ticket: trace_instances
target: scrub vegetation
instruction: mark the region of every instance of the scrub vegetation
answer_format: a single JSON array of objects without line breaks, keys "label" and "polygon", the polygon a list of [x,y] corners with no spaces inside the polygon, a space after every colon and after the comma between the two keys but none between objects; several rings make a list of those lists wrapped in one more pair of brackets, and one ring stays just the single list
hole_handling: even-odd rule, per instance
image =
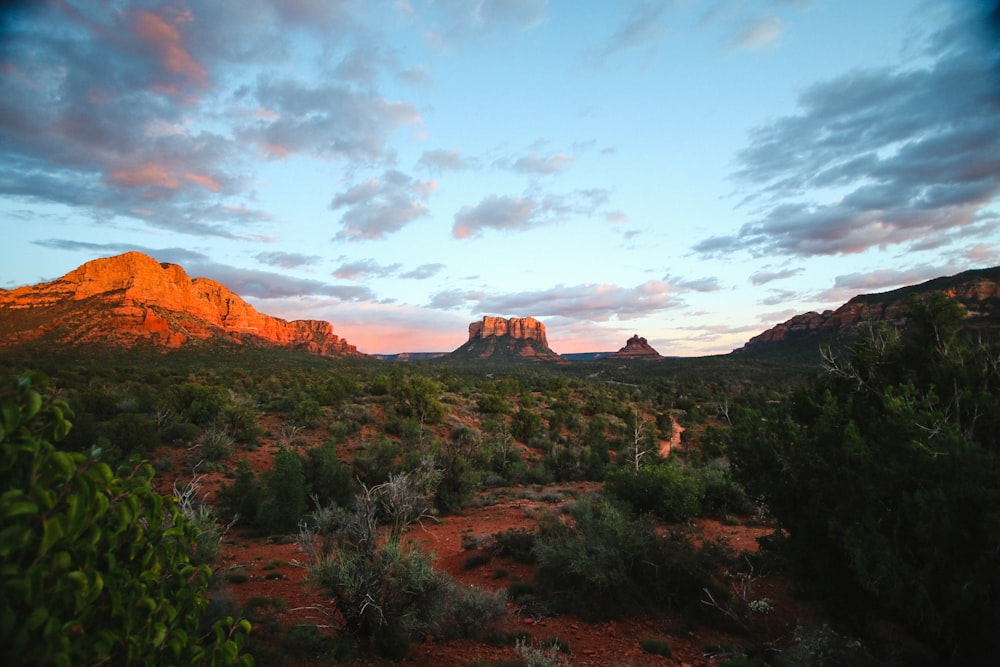
[{"label": "scrub vegetation", "polygon": [[[851,343],[783,358],[744,356],[625,363],[605,360],[559,364],[343,361],[255,349],[112,355],[95,348],[0,361],[3,374],[0,521],[0,638],[5,664],[284,664],[293,661],[346,664],[375,655],[402,661],[425,642],[478,641],[505,656],[467,664],[572,663],[573,644],[511,630],[511,617],[527,624],[567,614],[593,624],[633,618],[674,619],[635,639],[637,655],[652,659],[688,650],[666,629],[704,627],[731,640],[698,649],[718,664],[984,664],[991,661],[990,631],[1000,626],[996,559],[1000,549],[1000,355],[995,344],[963,336],[955,304],[940,295],[909,302],[907,327],[865,326]],[[282,602],[253,596],[253,575],[220,559],[222,548],[236,544],[292,544],[315,597],[333,601],[319,623],[281,626]],[[445,573],[421,536],[430,527],[507,499],[535,508],[519,528],[463,533],[461,566]],[[759,549],[740,553],[697,532],[704,523],[766,532]],[[811,603],[823,622],[801,622],[761,585],[776,576]],[[282,580],[281,562],[264,556],[260,579]],[[462,572],[488,584],[471,586],[455,578]]]}]

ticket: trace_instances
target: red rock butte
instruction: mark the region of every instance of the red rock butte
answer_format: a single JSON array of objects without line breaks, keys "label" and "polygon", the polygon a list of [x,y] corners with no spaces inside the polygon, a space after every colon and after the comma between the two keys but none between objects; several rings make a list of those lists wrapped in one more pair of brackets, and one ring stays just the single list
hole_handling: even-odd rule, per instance
[{"label": "red rock butte", "polygon": [[140,252],[130,252],[117,256],[94,260],[51,282],[9,290],[0,290],[0,312],[4,317],[0,329],[0,345],[13,345],[39,340],[65,345],[99,343],[129,347],[142,343],[161,349],[177,349],[193,342],[220,339],[235,343],[294,349],[327,356],[358,355],[356,348],[334,334],[331,323],[313,320],[288,321],[260,313],[227,287],[207,278],[190,278],[183,268],[175,264],[161,263]]},{"label": "red rock butte", "polygon": [[469,341],[494,336],[509,336],[515,339],[533,339],[539,341],[543,346],[548,346],[544,324],[531,317],[506,319],[499,317],[486,316],[480,321],[469,324]]},{"label": "red rock butte", "polygon": [[637,335],[633,335],[626,343],[625,347],[618,350],[612,357],[616,359],[636,359],[640,360],[655,359],[663,358],[653,347],[649,345],[646,339]]}]

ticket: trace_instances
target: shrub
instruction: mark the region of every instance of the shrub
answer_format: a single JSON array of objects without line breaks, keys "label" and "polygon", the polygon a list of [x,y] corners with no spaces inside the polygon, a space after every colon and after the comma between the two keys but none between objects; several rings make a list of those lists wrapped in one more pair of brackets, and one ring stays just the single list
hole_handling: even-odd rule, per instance
[{"label": "shrub", "polygon": [[293,532],[306,511],[307,488],[302,459],[295,451],[280,446],[275,455],[272,469],[265,475],[266,501],[259,509],[259,522],[262,528],[272,533],[286,533]]},{"label": "shrub", "polygon": [[192,565],[189,557],[198,532],[171,500],[152,491],[152,468],[142,463],[116,476],[107,465],[83,454],[60,451],[48,440],[59,441],[70,429],[68,406],[39,392],[27,375],[15,389],[0,397],[0,535],[0,640],[6,665],[31,664],[75,665],[80,664],[251,664],[250,658],[239,653],[250,628],[246,621],[218,620],[206,636],[198,632],[208,601],[209,567]]},{"label": "shrub", "polygon": [[427,513],[435,479],[417,474],[402,474],[381,485],[363,488],[355,497],[353,509],[340,526],[334,548],[320,558],[311,570],[311,577],[335,599],[347,630],[366,640],[381,655],[398,658],[404,654],[412,638],[430,633],[439,636],[470,636],[505,613],[502,599],[493,594],[462,588],[432,566],[430,559],[414,546],[402,543],[401,537],[407,528]]},{"label": "shrub", "polygon": [[641,513],[649,512],[669,521],[685,521],[699,514],[704,490],[702,483],[697,474],[673,462],[668,461],[654,466],[642,466],[636,471],[630,468],[620,468],[609,473],[606,478],[605,492],[614,497],[625,502],[635,511]]},{"label": "shrub", "polygon": [[697,552],[691,544],[679,537],[661,536],[653,522],[644,519],[632,520],[625,507],[606,498],[593,501],[577,501],[569,505],[569,518],[559,518],[551,514],[543,515],[534,549],[536,561],[535,580],[541,589],[586,617],[597,618],[618,616],[628,610],[684,607],[699,600],[703,588],[711,585],[710,576],[699,563]]},{"label": "shrub", "polygon": [[304,463],[304,473],[310,494],[316,498],[319,505],[323,506],[333,503],[342,506],[347,506],[354,493],[353,469],[338,458],[336,447],[330,442],[308,450]]},{"label": "shrub", "polygon": [[668,642],[664,640],[655,638],[648,637],[640,640],[640,648],[645,652],[653,655],[657,655],[665,657],[672,657],[672,648]]},{"label": "shrub", "polygon": [[219,495],[220,505],[228,518],[233,521],[241,521],[251,525],[257,525],[259,513],[265,498],[265,490],[256,474],[251,468],[249,462],[245,459],[241,459],[237,464],[236,477],[232,484],[225,484],[220,488]]}]

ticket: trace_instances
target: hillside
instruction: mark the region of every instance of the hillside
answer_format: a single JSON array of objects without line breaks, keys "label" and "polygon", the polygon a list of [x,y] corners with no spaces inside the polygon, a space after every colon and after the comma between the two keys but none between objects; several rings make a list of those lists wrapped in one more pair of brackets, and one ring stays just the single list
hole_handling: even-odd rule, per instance
[{"label": "hillside", "polygon": [[74,346],[84,344],[107,344],[117,347],[147,346],[163,351],[213,342],[292,349],[325,356],[359,355],[355,347],[333,333],[333,327],[327,322],[311,320],[288,321],[260,313],[227,287],[207,278],[190,278],[183,268],[175,264],[161,263],[141,253],[130,252],[118,256],[94,260],[51,282],[0,291],[0,347],[11,347],[28,344],[55,346]]},{"label": "hillside", "polygon": [[904,302],[909,296],[941,291],[958,300],[966,312],[965,329],[984,334],[994,334],[1000,330],[1000,267],[967,271],[953,276],[937,278],[923,283],[882,293],[858,295],[837,309],[821,313],[811,312],[798,315],[755,336],[733,353],[777,351],[793,344],[797,346],[807,343],[816,346],[821,344],[849,340],[859,323],[870,321],[885,321],[897,326],[905,324],[901,311]]},{"label": "hillside", "polygon": [[484,360],[497,361],[564,361],[559,355],[549,348],[544,324],[530,317],[509,319],[486,316],[480,321],[469,323],[469,340],[444,358],[454,361]]}]

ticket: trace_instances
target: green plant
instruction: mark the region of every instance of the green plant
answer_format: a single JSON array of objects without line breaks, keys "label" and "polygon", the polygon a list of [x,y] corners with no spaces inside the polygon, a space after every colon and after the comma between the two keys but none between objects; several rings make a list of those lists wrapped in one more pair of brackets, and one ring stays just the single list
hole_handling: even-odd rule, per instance
[{"label": "green plant", "polygon": [[280,446],[275,455],[272,469],[265,475],[266,497],[258,512],[260,526],[270,533],[289,533],[294,531],[306,511],[307,488],[302,459],[294,450]]},{"label": "green plant", "polygon": [[1000,396],[1000,368],[997,345],[959,337],[963,308],[943,294],[937,293],[905,305],[906,327],[899,331],[886,324],[863,324],[847,357],[825,350],[825,373],[797,392],[791,401],[768,413],[746,409],[734,423],[731,452],[740,480],[754,496],[760,495],[788,534],[785,555],[802,589],[848,615],[863,606],[903,625],[937,652],[940,662],[979,664],[993,662],[992,649],[980,639],[1000,627],[999,584],[995,562],[1000,546]]},{"label": "green plant", "polygon": [[311,577],[334,598],[347,630],[369,642],[371,647],[386,657],[402,657],[412,637],[430,633],[440,636],[471,636],[504,614],[502,599],[489,593],[459,586],[444,574],[434,569],[429,558],[411,544],[402,542],[402,536],[410,526],[428,516],[436,479],[434,472],[420,471],[393,476],[385,484],[364,488],[355,497],[352,510],[337,527],[337,537],[330,542],[330,552],[320,554],[311,570]]},{"label": "green plant", "polygon": [[697,602],[703,588],[710,585],[711,577],[699,562],[696,550],[689,542],[677,536],[662,536],[654,523],[645,519],[633,520],[625,507],[606,498],[593,501],[576,501],[568,506],[569,516],[562,518],[547,513],[540,518],[540,529],[534,548],[536,561],[535,580],[541,590],[587,617],[614,617],[626,611],[641,608],[680,608]]},{"label": "green plant", "polygon": [[670,645],[666,640],[651,637],[647,637],[640,640],[640,647],[645,653],[667,657],[672,657],[672,649]]},{"label": "green plant", "polygon": [[704,487],[697,473],[672,461],[649,466],[619,468],[608,474],[604,488],[606,493],[627,503],[637,513],[650,512],[668,521],[686,521],[700,513]]},{"label": "green plant", "polygon": [[139,463],[117,475],[92,456],[58,450],[54,444],[71,430],[69,406],[45,393],[45,382],[27,375],[14,388],[0,396],[0,544],[0,640],[6,664],[250,664],[250,658],[241,654],[241,647],[250,629],[248,622],[219,618],[206,636],[198,632],[208,601],[209,567],[193,565],[189,559],[198,532],[171,500],[154,492],[151,485],[152,468]]}]

